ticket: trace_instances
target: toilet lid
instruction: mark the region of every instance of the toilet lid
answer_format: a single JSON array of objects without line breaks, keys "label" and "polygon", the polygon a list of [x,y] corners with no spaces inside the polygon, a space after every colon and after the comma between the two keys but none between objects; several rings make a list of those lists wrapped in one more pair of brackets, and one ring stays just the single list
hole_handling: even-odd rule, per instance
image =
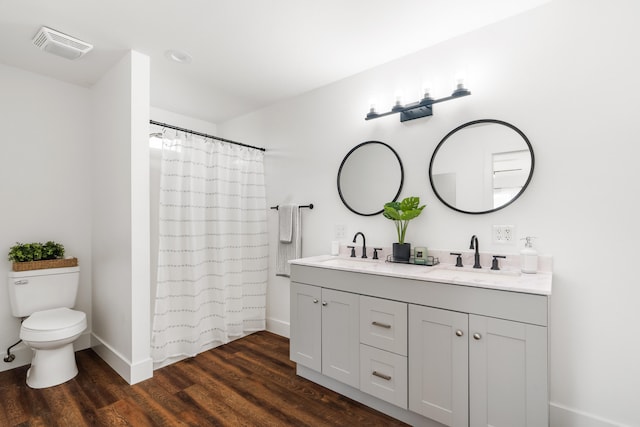
[{"label": "toilet lid", "polygon": [[20,338],[26,341],[47,341],[67,338],[83,331],[86,327],[86,314],[80,311],[72,310],[68,308],[57,308],[34,313],[22,323],[20,334]]}]

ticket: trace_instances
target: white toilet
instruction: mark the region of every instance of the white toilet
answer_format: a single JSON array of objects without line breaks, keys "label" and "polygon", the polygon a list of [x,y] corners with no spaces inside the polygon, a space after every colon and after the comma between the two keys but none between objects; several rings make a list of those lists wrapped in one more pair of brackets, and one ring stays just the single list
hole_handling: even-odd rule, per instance
[{"label": "white toilet", "polygon": [[27,385],[32,388],[45,388],[63,383],[75,377],[78,372],[74,352],[73,343],[87,327],[86,316],[84,312],[70,309],[75,305],[79,281],[79,267],[69,267],[24,271],[20,272],[10,271],[8,279],[9,298],[13,316],[22,318],[27,317],[22,323],[19,336],[22,341],[34,350],[31,366],[27,373]]}]

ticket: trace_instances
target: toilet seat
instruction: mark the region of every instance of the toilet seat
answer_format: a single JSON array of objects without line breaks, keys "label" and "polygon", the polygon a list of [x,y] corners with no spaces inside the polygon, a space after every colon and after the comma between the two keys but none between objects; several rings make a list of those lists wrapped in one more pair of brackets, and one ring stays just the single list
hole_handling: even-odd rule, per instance
[{"label": "toilet seat", "polygon": [[85,330],[87,326],[85,313],[67,308],[57,308],[53,309],[36,312],[23,321],[20,331],[20,339],[27,342],[43,342],[54,341],[68,338],[80,333]]}]

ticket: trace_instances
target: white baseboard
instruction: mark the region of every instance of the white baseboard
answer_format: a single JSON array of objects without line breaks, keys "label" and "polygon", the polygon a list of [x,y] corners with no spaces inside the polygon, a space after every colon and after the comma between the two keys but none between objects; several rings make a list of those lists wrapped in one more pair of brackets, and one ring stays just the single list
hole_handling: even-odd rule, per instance
[{"label": "white baseboard", "polygon": [[550,404],[550,426],[553,427],[629,427],[622,424],[582,411],[552,402]]},{"label": "white baseboard", "polygon": [[145,359],[136,363],[132,364],[130,372],[130,380],[127,382],[130,384],[135,384],[145,380],[153,377],[153,361],[151,357]]},{"label": "white baseboard", "polygon": [[267,331],[271,332],[284,337],[289,338],[290,336],[290,323],[286,322],[276,319],[270,318],[266,318],[266,327]]},{"label": "white baseboard", "polygon": [[[11,354],[15,355],[15,359],[11,362],[0,361],[0,372],[31,364],[33,356],[33,350],[23,343],[22,342],[11,350]],[[74,350],[79,351],[91,347],[91,332],[84,332],[74,343]],[[2,349],[2,359],[7,356],[6,349]]]},{"label": "white baseboard", "polygon": [[92,333],[93,350],[130,385],[134,384],[153,377],[153,363],[150,357],[134,364],[124,356],[110,346],[99,337]]}]

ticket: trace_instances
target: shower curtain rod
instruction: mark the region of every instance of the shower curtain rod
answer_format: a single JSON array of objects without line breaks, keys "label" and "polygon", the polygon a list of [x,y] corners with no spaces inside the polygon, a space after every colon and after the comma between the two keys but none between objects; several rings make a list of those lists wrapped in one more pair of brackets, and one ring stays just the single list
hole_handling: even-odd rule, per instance
[{"label": "shower curtain rod", "polygon": [[237,145],[243,146],[249,148],[256,149],[261,151],[266,152],[266,148],[258,147],[234,141],[211,135],[191,130],[168,124],[150,120],[150,124],[156,125],[188,133],[195,135],[213,139]]}]

